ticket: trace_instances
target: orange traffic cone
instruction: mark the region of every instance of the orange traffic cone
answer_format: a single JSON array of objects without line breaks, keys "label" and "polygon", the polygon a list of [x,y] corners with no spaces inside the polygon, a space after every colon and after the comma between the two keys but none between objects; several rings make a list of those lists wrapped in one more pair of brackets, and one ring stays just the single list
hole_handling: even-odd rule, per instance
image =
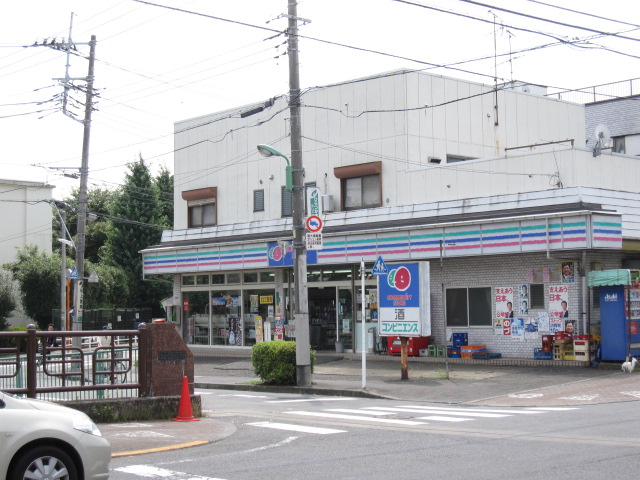
[{"label": "orange traffic cone", "polygon": [[183,422],[194,421],[201,421],[194,417],[192,413],[192,409],[188,382],[188,378],[184,375],[178,414],[176,418],[170,419],[173,421]]}]

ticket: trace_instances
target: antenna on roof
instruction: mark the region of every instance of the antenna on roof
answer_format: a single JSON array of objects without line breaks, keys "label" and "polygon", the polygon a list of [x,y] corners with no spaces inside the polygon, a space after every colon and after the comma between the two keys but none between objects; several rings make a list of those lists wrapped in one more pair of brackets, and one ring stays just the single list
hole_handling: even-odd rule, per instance
[{"label": "antenna on roof", "polygon": [[596,144],[593,150],[593,156],[596,157],[600,155],[602,149],[611,148],[610,143],[611,137],[609,128],[603,124],[598,124],[595,128],[594,134],[596,139]]}]

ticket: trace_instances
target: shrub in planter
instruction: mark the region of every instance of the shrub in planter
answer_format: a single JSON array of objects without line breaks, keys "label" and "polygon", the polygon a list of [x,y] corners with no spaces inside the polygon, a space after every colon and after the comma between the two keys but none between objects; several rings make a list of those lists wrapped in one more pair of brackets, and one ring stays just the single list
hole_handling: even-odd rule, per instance
[{"label": "shrub in planter", "polygon": [[[252,347],[252,362],[255,374],[264,382],[269,384],[290,385],[295,385],[297,381],[296,374],[296,343],[292,341],[273,341],[271,342],[259,342]],[[315,351],[311,350],[311,369],[312,373],[315,360]]]},{"label": "shrub in planter", "polygon": [[[0,338],[0,348],[14,348],[16,345],[16,338]],[[27,330],[26,327],[12,326],[5,331],[12,332],[23,332]],[[21,339],[23,340],[19,343],[20,347],[20,352],[22,353],[26,352],[26,339]]]}]

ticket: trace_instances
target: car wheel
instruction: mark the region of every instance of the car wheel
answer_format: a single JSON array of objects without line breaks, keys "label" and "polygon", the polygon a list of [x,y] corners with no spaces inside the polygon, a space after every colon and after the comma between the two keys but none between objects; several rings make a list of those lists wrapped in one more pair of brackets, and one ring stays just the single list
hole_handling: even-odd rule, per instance
[{"label": "car wheel", "polygon": [[57,447],[49,446],[42,446],[27,451],[23,453],[16,463],[10,480],[23,480],[39,478],[45,479],[68,480],[77,480],[78,478],[76,467],[70,456]]}]

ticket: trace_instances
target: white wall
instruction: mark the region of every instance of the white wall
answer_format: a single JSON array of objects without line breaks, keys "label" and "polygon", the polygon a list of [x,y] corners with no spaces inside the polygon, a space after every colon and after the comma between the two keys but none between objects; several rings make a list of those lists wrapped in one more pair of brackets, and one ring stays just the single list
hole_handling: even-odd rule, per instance
[{"label": "white wall", "polygon": [[[338,206],[340,197],[340,181],[332,174],[335,167],[375,161],[383,161],[383,206],[401,206],[430,201],[544,189],[549,187],[548,176],[557,171],[555,158],[547,156],[525,161],[514,157],[529,150],[510,151],[509,158],[495,159],[505,155],[505,149],[573,138],[577,145],[584,145],[584,106],[510,90],[499,91],[497,119],[491,87],[459,80],[415,72],[387,76],[306,91],[302,97],[302,114],[304,181],[317,183],[324,193],[333,195]],[[175,228],[179,230],[187,227],[186,203],[181,197],[181,191],[214,186],[218,188],[218,221],[220,225],[281,218],[281,187],[284,183],[284,159],[276,157],[263,158],[258,153],[255,145],[266,142],[287,156],[291,153],[286,99],[280,98],[264,112],[242,119],[238,115],[248,107],[178,122],[175,127]],[[441,169],[427,168],[429,156],[440,157],[444,163],[447,154],[493,159],[480,167],[469,162]],[[264,189],[266,212],[252,212],[252,197],[255,189]]]},{"label": "white wall", "polygon": [[0,265],[6,263],[14,261],[16,256],[16,248],[21,248],[29,244],[36,244],[39,250],[50,254],[52,250],[51,242],[52,234],[52,214],[51,205],[42,200],[51,200],[53,186],[40,183],[6,180],[0,180],[0,218],[2,229],[0,233]]}]

